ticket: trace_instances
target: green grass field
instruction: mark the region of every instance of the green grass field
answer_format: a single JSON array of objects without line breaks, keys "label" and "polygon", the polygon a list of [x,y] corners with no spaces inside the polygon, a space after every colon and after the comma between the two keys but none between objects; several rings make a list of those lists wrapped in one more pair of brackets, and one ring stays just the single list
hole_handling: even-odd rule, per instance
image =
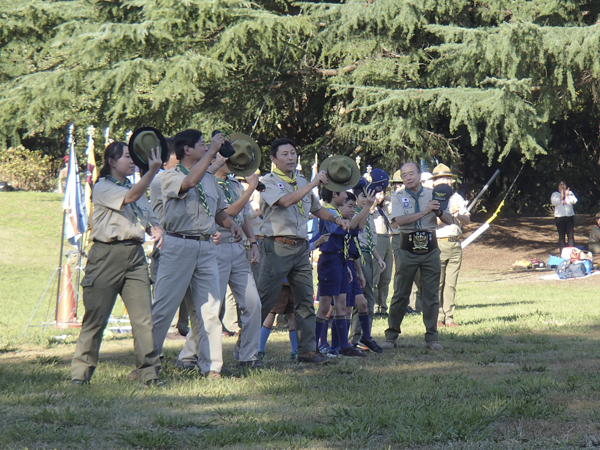
[{"label": "green grass field", "polygon": [[[564,282],[541,281],[533,273],[502,273],[484,270],[462,272],[459,283],[457,319],[464,327],[440,330],[444,352],[433,353],[424,349],[422,317],[406,317],[399,349],[359,360],[339,358],[329,367],[304,366],[290,361],[287,332],[273,333],[267,348],[267,370],[252,376],[210,381],[174,368],[173,361],[183,341],[167,341],[163,377],[168,387],[149,390],[126,378],[133,367],[132,338],[123,334],[103,342],[101,361],[91,385],[80,389],[69,386],[69,367],[77,332],[37,326],[48,319],[48,303],[45,299],[24,338],[20,337],[57,265],[62,214],[60,195],[4,192],[0,196],[0,328],[0,448],[8,448],[298,448],[462,448],[466,449],[589,448],[600,446],[600,366],[598,289],[600,277]],[[233,339],[224,338],[225,364],[233,368]],[[376,319],[373,336],[381,342],[387,321]],[[65,340],[53,340],[53,336],[68,334]]]}]

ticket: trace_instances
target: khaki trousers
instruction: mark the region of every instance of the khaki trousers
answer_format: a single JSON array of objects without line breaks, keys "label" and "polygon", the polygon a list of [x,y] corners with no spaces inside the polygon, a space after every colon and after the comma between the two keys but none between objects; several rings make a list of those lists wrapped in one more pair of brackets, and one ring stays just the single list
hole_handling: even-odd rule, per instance
[{"label": "khaki trousers", "polygon": [[160,366],[159,355],[154,348],[152,329],[150,283],[147,263],[142,245],[121,243],[115,244],[106,244],[96,241],[90,250],[84,278],[81,283],[83,290],[83,302],[85,310],[81,329],[72,363],[72,379],[76,379],[89,381],[98,363],[98,357],[104,331],[116,300],[117,294],[120,294],[128,311],[133,332],[135,361],[139,379],[144,382],[157,378],[157,373]]},{"label": "khaki trousers", "polygon": [[385,263],[386,267],[384,271],[381,271],[378,263],[373,263],[373,285],[375,308],[375,313],[383,314],[387,313],[387,300],[389,293],[389,287],[391,282],[393,270],[393,252],[391,239],[389,235],[378,234],[376,248],[378,253]]},{"label": "khaki trousers", "polygon": [[158,352],[161,352],[170,325],[188,287],[197,318],[198,330],[198,364],[202,373],[210,371],[220,372],[222,367],[222,327],[219,317],[221,297],[218,279],[217,252],[213,240],[197,241],[189,239],[183,239],[165,235],[161,253],[152,312],[155,346]]},{"label": "khaki trousers", "polygon": [[279,242],[265,236],[263,243],[264,258],[261,263],[258,286],[258,290],[262,305],[261,323],[264,321],[276,302],[286,276],[296,303],[294,310],[298,345],[298,354],[316,351],[315,328],[315,315],[313,295],[313,280],[307,240],[295,245],[290,245]]},{"label": "khaki trousers", "polygon": [[387,340],[396,340],[401,332],[401,324],[409,304],[410,295],[416,272],[420,268],[422,283],[423,320],[426,329],[425,341],[438,341],[437,320],[439,305],[438,293],[440,280],[440,252],[439,248],[422,255],[417,255],[405,250],[399,250],[399,259],[401,263],[396,266],[395,281],[395,290],[390,305],[388,321],[388,328],[385,333]]},{"label": "khaki trousers", "polygon": [[[374,265],[379,265],[374,263],[373,256],[368,252],[362,252],[364,263],[362,266],[363,274],[366,280],[366,285],[362,290],[366,300],[367,300],[367,305],[371,327],[373,319],[375,302],[373,288],[373,273]],[[358,343],[360,338],[362,335],[362,328],[358,316],[359,316],[357,307],[354,305],[352,312],[350,334],[350,343]]]},{"label": "khaki trousers", "polygon": [[451,242],[440,240],[438,244],[440,252],[441,271],[439,293],[439,308],[438,321],[448,324],[454,322],[455,299],[457,282],[462,260],[462,248],[460,242]]}]

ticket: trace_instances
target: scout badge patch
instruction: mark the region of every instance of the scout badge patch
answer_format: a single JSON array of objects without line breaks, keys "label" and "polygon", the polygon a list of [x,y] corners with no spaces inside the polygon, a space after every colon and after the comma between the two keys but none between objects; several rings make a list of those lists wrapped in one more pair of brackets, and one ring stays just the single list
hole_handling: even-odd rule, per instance
[{"label": "scout badge patch", "polygon": [[423,231],[417,231],[409,235],[409,241],[412,245],[412,252],[417,253],[428,253],[429,240],[431,239],[431,233]]},{"label": "scout badge patch", "polygon": [[410,203],[408,198],[404,197],[403,199],[402,197],[402,202],[404,207],[407,208],[409,207]]}]

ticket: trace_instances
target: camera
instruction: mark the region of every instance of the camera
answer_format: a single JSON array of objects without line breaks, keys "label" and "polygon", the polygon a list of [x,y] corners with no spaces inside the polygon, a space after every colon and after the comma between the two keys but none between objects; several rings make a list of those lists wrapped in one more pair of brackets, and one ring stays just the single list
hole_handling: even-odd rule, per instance
[{"label": "camera", "polygon": [[[219,152],[223,157],[228,158],[234,155],[235,154],[235,150],[233,146],[229,141],[225,140],[225,142],[224,142],[219,150]],[[222,132],[218,130],[214,130],[212,134],[212,138],[213,137],[217,134],[222,133]]]}]

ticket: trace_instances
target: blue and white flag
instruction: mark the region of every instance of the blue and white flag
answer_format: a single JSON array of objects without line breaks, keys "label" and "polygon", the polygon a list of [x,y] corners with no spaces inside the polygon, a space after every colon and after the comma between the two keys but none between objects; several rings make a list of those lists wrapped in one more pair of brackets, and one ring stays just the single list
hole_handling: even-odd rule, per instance
[{"label": "blue and white flag", "polygon": [[65,234],[69,242],[74,246],[88,227],[88,218],[77,162],[76,156],[72,139],[70,141],[70,150],[68,172],[63,207],[67,214],[65,230]]}]

